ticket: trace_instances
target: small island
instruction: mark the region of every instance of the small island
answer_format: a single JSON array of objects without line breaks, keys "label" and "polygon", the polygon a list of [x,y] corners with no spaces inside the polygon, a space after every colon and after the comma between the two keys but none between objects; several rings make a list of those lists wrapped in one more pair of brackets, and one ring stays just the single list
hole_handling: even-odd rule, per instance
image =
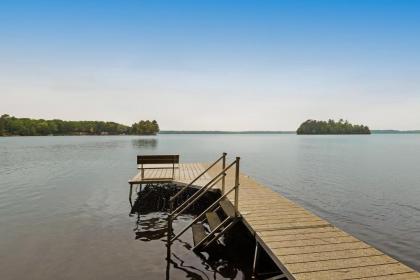
[{"label": "small island", "polygon": [[65,121],[57,119],[50,120],[23,118],[18,118],[5,114],[0,117],[0,136],[35,136],[58,135],[155,135],[160,131],[159,126],[156,120],[142,120],[129,126],[113,122],[95,121]]},{"label": "small island", "polygon": [[362,134],[371,134],[370,130],[367,126],[361,125],[354,125],[348,122],[341,119],[337,122],[331,119],[327,121],[308,120],[301,124],[296,133],[299,135],[327,135]]}]

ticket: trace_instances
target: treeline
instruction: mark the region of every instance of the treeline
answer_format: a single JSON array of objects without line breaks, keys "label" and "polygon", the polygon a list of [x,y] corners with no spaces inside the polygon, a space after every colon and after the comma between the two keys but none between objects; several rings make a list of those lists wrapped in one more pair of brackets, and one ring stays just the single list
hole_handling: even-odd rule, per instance
[{"label": "treeline", "polygon": [[363,125],[354,125],[348,122],[341,119],[337,122],[331,119],[327,121],[308,120],[301,124],[297,130],[297,134],[371,134],[371,133],[368,127]]},{"label": "treeline", "polygon": [[62,135],[120,135],[124,134],[143,135],[153,135],[159,133],[159,125],[155,120],[151,121],[148,120],[135,123],[131,126],[132,127],[113,122],[93,121],[65,121],[57,119],[51,120],[38,119],[22,118],[18,118],[5,114],[0,117],[0,136],[27,136]]}]

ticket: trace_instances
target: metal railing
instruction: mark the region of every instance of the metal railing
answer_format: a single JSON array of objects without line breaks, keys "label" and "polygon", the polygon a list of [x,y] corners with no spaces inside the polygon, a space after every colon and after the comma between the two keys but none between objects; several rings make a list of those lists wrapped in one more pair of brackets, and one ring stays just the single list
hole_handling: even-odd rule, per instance
[{"label": "metal railing", "polygon": [[[170,199],[170,203],[173,203],[174,200],[187,189],[192,186],[195,182],[205,174],[218,163],[222,160],[222,168],[225,169],[226,159],[226,153],[222,153],[224,154],[212,164],[205,170],[188,184],[189,185],[184,186],[181,190],[172,197]],[[224,188],[224,179],[222,182],[222,191]]]},{"label": "metal railing", "polygon": [[[230,164],[226,167],[226,152],[222,156],[212,164],[202,173],[189,184],[182,189],[170,199],[170,211],[168,215],[168,234],[167,239],[168,245],[172,244],[177,239],[191,227],[202,219],[206,213],[220,206],[218,205],[221,200],[226,198],[227,195],[234,191],[235,191],[234,201],[235,215],[236,217],[238,214],[239,184],[239,166],[240,158],[238,157]],[[173,220],[181,214],[197,201],[201,197],[221,181],[222,183],[222,196],[214,202],[204,211],[178,233],[173,238],[172,224]],[[197,180],[205,174],[222,160],[222,170],[207,183],[174,210],[172,212],[174,200],[189,187],[193,185]],[[226,192],[225,191],[225,179],[228,171],[231,167],[235,166],[235,182],[233,187]],[[228,217],[206,237],[198,243],[196,247],[202,244],[207,240],[219,229],[227,223],[231,219]],[[216,235],[212,240],[215,240]],[[220,236],[220,232],[219,234],[216,236]]]},{"label": "metal railing", "polygon": [[230,169],[232,166],[236,164],[236,160],[229,165],[229,166],[225,168],[206,184],[202,187],[190,197],[171,213],[174,219],[175,218],[180,214],[182,213],[195,202],[203,195],[212,188],[226,176],[226,171]]}]

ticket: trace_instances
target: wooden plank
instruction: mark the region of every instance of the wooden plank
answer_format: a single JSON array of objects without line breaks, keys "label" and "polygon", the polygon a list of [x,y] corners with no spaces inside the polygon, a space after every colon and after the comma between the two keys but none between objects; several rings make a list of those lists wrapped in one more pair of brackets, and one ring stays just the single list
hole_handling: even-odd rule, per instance
[{"label": "wooden plank", "polygon": [[[294,210],[298,211],[305,210],[300,207],[291,205],[269,205],[261,203],[261,205],[259,206],[251,206],[247,205],[240,201],[239,200],[239,205],[243,210],[247,212],[254,211],[259,211],[270,210],[274,213],[275,211],[288,210],[292,211]],[[228,197],[231,201],[233,198],[229,196]]]},{"label": "wooden plank", "polygon": [[340,231],[340,230],[334,227],[323,227],[321,228],[314,228],[294,229],[285,230],[271,231],[258,231],[258,235],[261,236],[273,236],[273,235],[277,236],[282,235],[280,236],[285,236],[301,234],[323,233],[326,232],[335,232]]},{"label": "wooden plank", "polygon": [[212,231],[218,226],[221,224],[221,221],[217,213],[213,212],[207,212],[206,215],[207,221],[209,225],[211,231]]},{"label": "wooden plank", "polygon": [[308,253],[314,253],[329,252],[346,250],[350,250],[366,248],[372,248],[365,243],[361,242],[356,242],[336,244],[321,245],[311,246],[296,247],[284,248],[272,248],[269,242],[265,244],[267,244],[280,260],[282,259],[282,256],[291,255],[303,254]]},{"label": "wooden plank", "polygon": [[412,272],[412,270],[406,266],[400,263],[395,263],[391,264],[386,264],[369,266],[359,267],[353,267],[341,269],[332,270],[320,271],[305,273],[295,273],[293,274],[296,280],[313,280],[315,279],[332,280],[363,279],[370,279],[376,276],[389,276],[403,273]]},{"label": "wooden plank", "polygon": [[350,237],[350,235],[340,231],[331,231],[333,232],[315,233],[302,234],[286,235],[278,235],[264,236],[260,238],[266,242],[273,241],[283,241],[304,240],[308,240],[321,239],[326,241],[330,241],[330,238]]},{"label": "wooden plank", "polygon": [[409,272],[398,274],[394,274],[383,276],[376,276],[365,278],[360,278],[358,279],[365,280],[369,279],[372,280],[419,280],[420,278],[420,277],[419,273],[412,271],[413,272]]},{"label": "wooden plank", "polygon": [[207,234],[206,234],[204,226],[201,224],[194,224],[193,226],[192,224],[193,240],[195,247],[199,242],[205,238]]},{"label": "wooden plank", "polygon": [[224,199],[219,202],[221,203],[219,203],[222,209],[225,213],[227,215],[231,217],[235,217],[235,210],[232,204],[228,201]]},{"label": "wooden plank", "polygon": [[163,169],[162,172],[161,176],[165,178],[173,177],[172,176],[172,169]]},{"label": "wooden plank", "polygon": [[282,262],[285,264],[302,263],[318,261],[331,260],[337,260],[342,259],[363,257],[370,256],[376,256],[385,255],[381,252],[373,248],[361,248],[363,249],[358,249],[335,251],[315,253],[311,253],[291,255],[282,256]]},{"label": "wooden plank", "polygon": [[287,229],[302,228],[306,228],[324,226],[328,226],[329,224],[328,222],[321,220],[320,221],[300,222],[286,222],[282,223],[281,221],[274,223],[269,223],[262,225],[257,225],[253,226],[251,222],[248,224],[252,225],[254,229],[258,231],[263,230],[272,230]]},{"label": "wooden plank", "polygon": [[351,268],[371,266],[381,265],[388,264],[394,264],[399,262],[389,257],[384,255],[378,256],[370,256],[353,258],[330,260],[315,261],[311,262],[299,263],[290,264],[286,265],[287,269],[294,274],[306,272],[311,272]]},{"label": "wooden plank", "polygon": [[179,163],[179,155],[138,155],[137,158],[137,164],[160,164],[175,163]]},{"label": "wooden plank", "polygon": [[191,180],[188,168],[188,163],[185,167],[184,172],[185,173],[185,177],[187,180]]},{"label": "wooden plank", "polygon": [[183,166],[180,170],[180,176],[183,180],[184,179],[186,178],[185,173],[185,167]]},{"label": "wooden plank", "polygon": [[302,222],[325,221],[318,217],[314,216],[309,216],[305,217],[300,217],[284,218],[280,218],[274,219],[276,218],[268,219],[258,219],[252,220],[246,219],[253,225],[266,225],[267,223],[272,224],[282,224],[292,222]]},{"label": "wooden plank", "polygon": [[155,171],[156,171],[154,176],[157,178],[165,178],[163,174],[163,170],[165,169],[155,169]]},{"label": "wooden plank", "polygon": [[243,215],[244,218],[248,221],[255,221],[268,222],[271,220],[275,219],[285,221],[285,220],[302,219],[307,219],[311,218],[313,219],[320,218],[316,216],[306,213],[301,213],[297,212],[299,213],[286,213],[283,215],[277,215],[267,214],[260,216],[257,214],[253,215],[251,214]]},{"label": "wooden plank", "polygon": [[241,214],[245,217],[250,217],[254,216],[259,217],[274,216],[278,218],[282,217],[284,215],[296,215],[300,214],[313,215],[313,214],[303,209],[289,209],[279,210],[273,211],[272,209],[262,210],[247,211],[246,209],[239,204],[239,207],[242,209]]},{"label": "wooden plank", "polygon": [[357,242],[359,241],[355,238],[351,236],[345,236],[343,237],[338,237],[318,239],[307,239],[293,240],[275,241],[271,241],[266,239],[268,238],[262,238],[263,241],[270,245],[270,248],[276,249],[277,248],[283,248],[300,247],[313,246],[322,245],[337,244]]}]

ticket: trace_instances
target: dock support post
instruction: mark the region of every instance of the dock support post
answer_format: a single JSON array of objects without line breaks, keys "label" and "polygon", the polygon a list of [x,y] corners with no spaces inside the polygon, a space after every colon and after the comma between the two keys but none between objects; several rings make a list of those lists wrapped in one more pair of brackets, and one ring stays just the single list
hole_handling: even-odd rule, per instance
[{"label": "dock support post", "polygon": [[172,215],[173,203],[171,202],[170,201],[169,205],[167,221],[168,225],[166,226],[168,227],[167,232],[167,255],[166,259],[167,263],[166,272],[166,280],[169,280],[170,278],[170,273],[171,247],[172,227]]},{"label": "dock support post", "polygon": [[254,257],[253,261],[252,274],[251,278],[254,279],[258,279],[256,278],[257,274],[256,276],[257,261],[259,254],[259,249],[258,242],[259,241],[255,240],[255,248]]},{"label": "dock support post", "polygon": [[235,202],[234,200],[235,206],[234,204],[235,208],[236,215],[238,214],[239,198],[239,179],[240,157],[236,157],[236,162],[235,179]]},{"label": "dock support post", "polygon": [[[223,153],[222,165],[222,169],[223,171],[226,167],[226,157],[227,153]],[[222,183],[222,196],[225,192],[225,178],[226,174],[223,174]]]},{"label": "dock support post", "polygon": [[172,227],[172,214],[171,216],[172,210],[172,203],[169,204],[168,217],[168,222],[167,241],[167,255],[166,259],[167,263],[166,270],[166,280],[169,280],[170,278],[170,273],[171,255],[171,245]]},{"label": "dock support post", "polygon": [[133,185],[131,182],[130,184],[129,199],[129,200],[131,207],[133,207],[132,200],[132,193]]},{"label": "dock support post", "polygon": [[171,245],[172,229],[172,216],[173,202],[170,202],[169,205],[168,214],[168,218],[167,216],[168,222],[167,238],[167,242],[168,250]]}]

